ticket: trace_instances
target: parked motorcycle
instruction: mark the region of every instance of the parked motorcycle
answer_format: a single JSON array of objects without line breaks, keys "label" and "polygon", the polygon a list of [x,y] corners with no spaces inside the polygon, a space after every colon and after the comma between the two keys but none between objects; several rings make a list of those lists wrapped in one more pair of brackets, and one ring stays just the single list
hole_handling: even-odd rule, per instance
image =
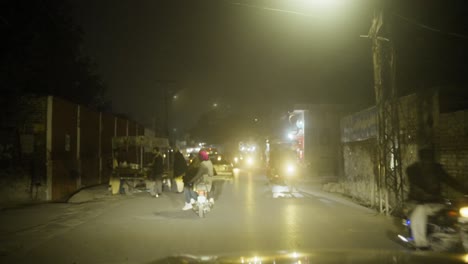
[{"label": "parked motorcycle", "polygon": [[[466,198],[462,200],[454,202],[455,201],[446,200],[445,205],[442,210],[438,211],[436,214],[428,216],[427,227],[427,233],[426,233],[430,249],[437,252],[451,252],[461,250],[468,253],[468,201]],[[398,234],[398,237],[403,243],[411,248],[415,249],[414,241],[411,230],[411,222],[408,216],[409,212],[406,215],[403,219],[402,223],[405,227],[405,233],[401,234]]]},{"label": "parked motorcycle", "polygon": [[214,199],[209,197],[209,195],[210,187],[208,183],[201,183],[196,185],[195,190],[195,191],[198,195],[196,200],[192,202],[192,207],[195,213],[197,213],[202,219],[209,212],[210,212],[214,204]]}]

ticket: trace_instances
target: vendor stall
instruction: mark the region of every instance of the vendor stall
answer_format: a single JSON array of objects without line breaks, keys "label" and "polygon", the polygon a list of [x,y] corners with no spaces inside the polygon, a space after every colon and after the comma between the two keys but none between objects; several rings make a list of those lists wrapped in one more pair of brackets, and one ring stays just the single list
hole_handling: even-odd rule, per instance
[{"label": "vendor stall", "polygon": [[125,136],[123,137],[115,137],[112,139],[113,155],[113,169],[109,184],[112,194],[124,193],[129,191],[129,188],[135,188],[140,185],[145,185],[151,169],[148,167],[152,160],[152,149],[158,146],[162,153],[166,153],[170,148],[168,139],[164,138],[159,138],[147,136]]}]

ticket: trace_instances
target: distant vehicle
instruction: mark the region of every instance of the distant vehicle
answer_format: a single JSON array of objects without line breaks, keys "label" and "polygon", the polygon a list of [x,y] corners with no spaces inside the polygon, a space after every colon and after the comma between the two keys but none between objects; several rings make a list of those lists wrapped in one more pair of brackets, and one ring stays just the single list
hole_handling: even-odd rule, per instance
[{"label": "distant vehicle", "polygon": [[233,164],[234,168],[249,170],[253,169],[258,168],[262,165],[262,162],[256,153],[239,153],[238,155],[234,156],[233,160]]},{"label": "distant vehicle", "polygon": [[301,172],[296,152],[292,150],[289,144],[284,144],[281,143],[277,144],[272,144],[269,152],[269,156],[266,173],[268,179],[273,186],[273,192],[275,197],[283,196],[283,194],[297,192],[296,184]]},{"label": "distant vehicle", "polygon": [[234,168],[232,163],[228,161],[221,155],[214,155],[210,157],[212,163],[215,171],[218,176],[233,176],[233,170]]}]

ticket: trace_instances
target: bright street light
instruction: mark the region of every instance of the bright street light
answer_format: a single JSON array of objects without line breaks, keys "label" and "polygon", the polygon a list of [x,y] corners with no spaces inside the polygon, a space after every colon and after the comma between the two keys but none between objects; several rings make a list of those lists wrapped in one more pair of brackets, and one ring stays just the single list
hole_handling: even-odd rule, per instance
[{"label": "bright street light", "polygon": [[343,2],[343,0],[301,0],[304,6],[307,6],[319,8],[329,8],[334,7],[341,2]]}]

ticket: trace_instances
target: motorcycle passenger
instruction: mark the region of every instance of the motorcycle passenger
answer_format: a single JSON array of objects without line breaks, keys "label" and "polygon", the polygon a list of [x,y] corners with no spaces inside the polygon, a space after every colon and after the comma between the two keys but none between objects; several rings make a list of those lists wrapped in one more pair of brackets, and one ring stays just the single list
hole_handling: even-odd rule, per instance
[{"label": "motorcycle passenger", "polygon": [[[179,147],[176,147],[174,153],[173,172],[173,177],[174,185],[177,186],[176,182],[178,183],[181,179],[182,180],[187,170],[187,162],[181,152]],[[178,189],[178,186],[177,188],[177,192],[178,192],[182,191]]]},{"label": "motorcycle passenger", "polygon": [[433,148],[423,147],[418,152],[419,161],[409,166],[406,171],[409,183],[409,193],[408,195],[409,205],[414,208],[409,216],[411,223],[411,228],[412,234],[416,248],[423,250],[430,250],[426,235],[427,227],[427,219],[429,215],[433,215],[444,207],[444,199],[442,193],[442,185],[443,183],[462,193],[466,193],[466,188],[450,175],[449,176],[440,163],[435,162]]},{"label": "motorcycle passenger", "polygon": [[[185,205],[183,210],[187,210],[192,209],[192,204],[197,197],[197,194],[194,192],[193,187],[202,182],[207,183],[208,189],[208,193],[211,188],[211,178],[214,174],[213,165],[209,158],[209,154],[204,150],[200,150],[198,155],[199,165],[194,176],[186,180],[188,185],[187,188],[184,188],[185,200]],[[213,201],[211,198],[210,200],[212,203]]]},{"label": "motorcycle passenger", "polygon": [[193,190],[193,186],[192,179],[194,178],[198,171],[200,166],[201,161],[198,155],[196,156],[191,158],[191,162],[186,171],[184,177],[183,175],[184,189],[185,206],[181,209],[184,210],[188,210],[192,208],[191,201],[191,199],[196,199],[197,195]]}]

